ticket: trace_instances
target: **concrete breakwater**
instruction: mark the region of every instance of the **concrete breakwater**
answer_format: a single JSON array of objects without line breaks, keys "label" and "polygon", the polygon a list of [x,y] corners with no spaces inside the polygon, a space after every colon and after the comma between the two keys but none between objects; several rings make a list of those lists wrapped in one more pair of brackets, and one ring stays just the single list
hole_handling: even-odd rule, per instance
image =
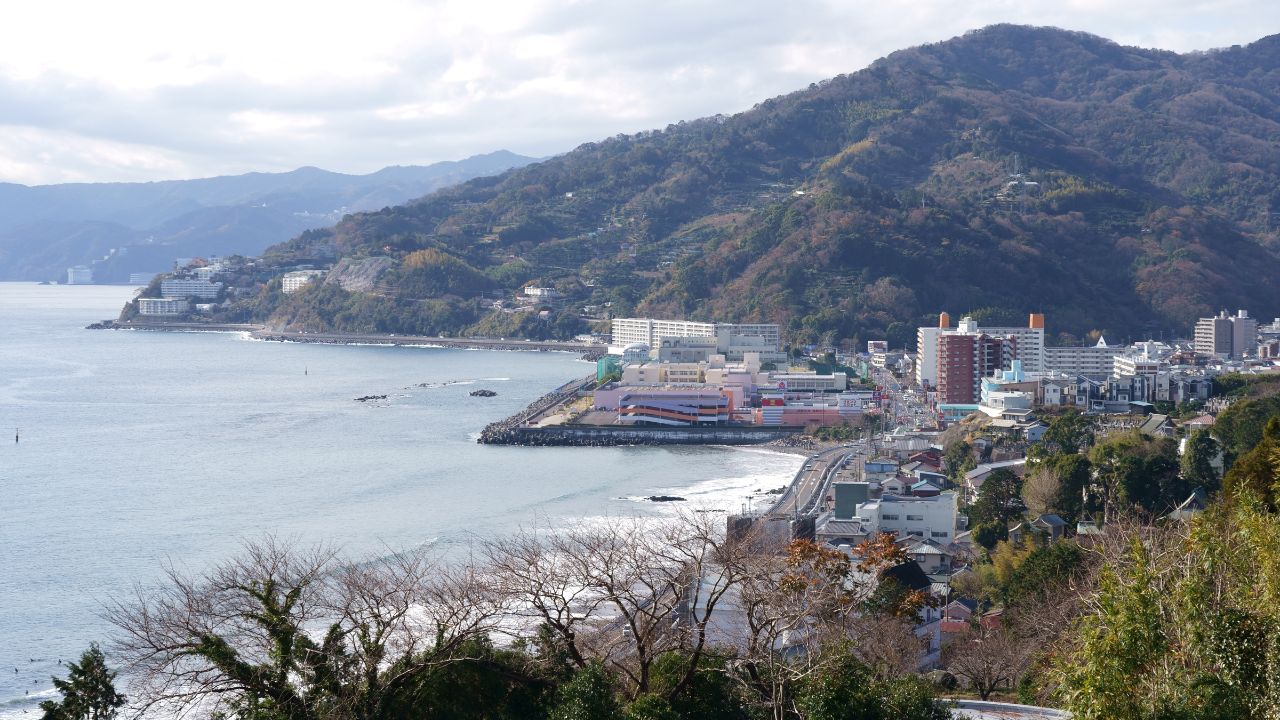
[{"label": "concrete breakwater", "polygon": [[587,426],[561,425],[537,428],[519,427],[496,429],[491,425],[485,429],[478,441],[482,443],[530,446],[586,446],[591,447],[686,444],[697,445],[753,445],[767,443],[802,432],[804,428],[792,427],[742,427],[720,426],[688,427],[624,426]]},{"label": "concrete breakwater", "polygon": [[484,428],[477,442],[485,444],[522,444],[503,441],[507,434],[518,429],[525,422],[557,404],[576,396],[579,391],[592,388],[596,382],[595,374],[569,382],[536,400],[520,412],[503,420],[492,423]]},{"label": "concrete breakwater", "polygon": [[180,332],[247,332],[252,337],[260,340],[326,344],[371,344],[405,346],[425,346],[458,349],[480,349],[504,351],[583,352],[583,360],[594,361],[606,354],[607,349],[599,345],[554,341],[538,341],[505,339],[378,334],[336,333],[318,333],[274,330],[259,324],[123,321],[106,320],[89,325],[85,329],[120,329]]}]

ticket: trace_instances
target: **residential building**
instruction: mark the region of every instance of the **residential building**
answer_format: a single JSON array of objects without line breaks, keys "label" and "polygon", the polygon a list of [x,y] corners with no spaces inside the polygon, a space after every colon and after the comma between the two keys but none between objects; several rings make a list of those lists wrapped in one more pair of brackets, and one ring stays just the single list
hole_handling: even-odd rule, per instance
[{"label": "residential building", "polygon": [[68,277],[68,284],[76,285],[77,284],[92,284],[93,269],[83,264],[67,269]]},{"label": "residential building", "polygon": [[184,298],[138,298],[139,314],[148,316],[161,315],[175,315],[184,313],[189,310],[188,301]]},{"label": "residential building", "polygon": [[943,333],[938,335],[936,352],[938,401],[944,404],[975,404],[980,398],[980,386],[982,378],[992,375],[997,371],[1009,368],[1016,355],[1016,341],[1011,338],[994,337],[977,331],[976,323],[966,318],[961,323],[957,333]]},{"label": "residential building", "polygon": [[1248,317],[1247,311],[1239,310],[1236,316],[1232,318],[1232,358],[1237,359],[1243,359],[1245,355],[1256,349],[1258,334],[1258,324],[1256,320]]},{"label": "residential building", "polygon": [[291,294],[299,290],[306,284],[316,278],[323,277],[326,273],[321,270],[305,270],[286,273],[282,279],[282,290],[284,294]]},{"label": "residential building", "polygon": [[949,544],[955,533],[957,526],[957,498],[955,492],[949,491],[930,497],[907,497],[886,493],[878,499],[873,499],[858,506],[858,516],[873,534],[884,532],[893,533],[901,537],[914,536]]},{"label": "residential building", "polygon": [[1014,359],[1020,360],[1024,371],[1036,373],[1044,372],[1044,314],[1030,314],[1029,325],[1025,327],[978,327],[977,331],[992,336],[1011,337],[1016,341]]},{"label": "residential building", "polygon": [[529,287],[523,288],[523,293],[529,296],[541,298],[559,298],[561,295],[555,288]]},{"label": "residential building", "polygon": [[149,284],[156,275],[158,273],[151,273],[142,272],[138,273],[131,273],[129,281],[132,284]]},{"label": "residential building", "polygon": [[[1041,372],[1044,363],[1043,354],[1044,317],[1038,314],[1031,315],[1028,328],[983,328],[970,318],[963,318],[955,329],[951,329],[949,314],[941,313],[938,328],[924,327],[917,329],[916,381],[923,387],[935,387],[941,390],[944,375],[954,381],[955,369],[950,361],[956,359],[952,353],[959,345],[972,344],[972,341],[953,339],[959,337],[985,336],[1004,343],[997,366],[978,370],[980,379],[995,369],[1008,368],[1012,359],[1020,360],[1023,369],[1029,372]],[[972,400],[944,401],[954,403],[977,402],[977,383],[975,379]],[[943,363],[941,359],[944,352],[948,353],[947,363]]]},{"label": "residential building", "polygon": [[1247,311],[1239,310],[1235,316],[1228,316],[1224,309],[1217,317],[1200,319],[1195,326],[1195,349],[1197,353],[1223,358],[1242,359],[1246,354],[1256,350],[1258,331],[1257,320],[1248,317]]},{"label": "residential building", "polygon": [[1112,374],[1119,376],[1127,375],[1148,377],[1154,380],[1158,373],[1160,364],[1157,359],[1149,357],[1145,353],[1137,355],[1129,354],[1118,355],[1113,359]]},{"label": "residential building", "polygon": [[190,297],[209,298],[216,297],[223,286],[221,282],[212,283],[206,280],[186,279],[166,279],[161,281],[161,295],[166,298],[175,297]]},{"label": "residential building", "polygon": [[947,548],[942,544],[929,538],[906,549],[912,560],[927,574],[942,574],[949,573],[952,568],[952,563],[955,553]]},{"label": "residential building", "polygon": [[1047,406],[1060,406],[1064,404],[1064,401],[1070,404],[1069,399],[1072,395],[1074,391],[1074,387],[1070,382],[1057,380],[1053,380],[1044,383],[1041,389],[1043,398],[1042,403]]},{"label": "residential building", "polygon": [[1026,460],[1024,458],[1015,460],[980,464],[975,468],[965,473],[965,486],[971,501],[975,500],[980,494],[982,486],[987,478],[995,471],[1001,469],[1007,469],[1019,476],[1024,476]]},{"label": "residential building", "polygon": [[1121,347],[1108,344],[1105,337],[1100,337],[1096,345],[1081,347],[1047,347],[1043,349],[1045,363],[1044,371],[1048,373],[1061,373],[1072,376],[1080,374],[1110,374],[1113,370],[1115,357],[1123,352]]}]

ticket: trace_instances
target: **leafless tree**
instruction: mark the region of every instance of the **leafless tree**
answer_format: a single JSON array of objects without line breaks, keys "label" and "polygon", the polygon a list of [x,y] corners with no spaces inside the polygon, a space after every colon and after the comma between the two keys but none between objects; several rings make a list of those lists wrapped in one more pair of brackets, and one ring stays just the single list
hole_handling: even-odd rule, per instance
[{"label": "leafless tree", "polygon": [[1003,684],[1012,684],[1026,669],[1030,661],[1032,645],[1012,632],[1001,627],[986,627],[967,631],[958,635],[943,647],[943,662],[953,675],[963,678],[986,700],[995,689]]},{"label": "leafless tree", "polygon": [[494,585],[509,598],[515,611],[551,629],[574,663],[581,667],[593,656],[601,659],[628,679],[627,694],[632,697],[652,691],[650,673],[653,662],[664,652],[679,649],[687,656],[686,670],[674,687],[662,689],[670,696],[680,692],[694,676],[716,630],[712,623],[721,602],[743,573],[742,542],[728,540],[719,514],[687,511],[674,518],[611,518],[604,522],[551,533],[526,532],[487,543],[483,550]]},{"label": "leafless tree", "polygon": [[898,679],[916,670],[920,665],[920,658],[930,638],[918,636],[910,623],[895,617],[860,617],[852,622],[853,654],[860,660],[876,670],[877,677],[884,679]]},{"label": "leafless tree", "polygon": [[167,567],[165,581],[153,589],[137,586],[134,597],[110,603],[104,615],[117,628],[114,650],[126,665],[140,716],[154,710],[181,716],[197,708],[210,711],[264,708],[291,720],[314,720],[321,717],[358,720],[378,715],[415,679],[437,665],[457,660],[462,644],[493,629],[504,608],[466,563],[445,564],[439,556],[425,551],[340,562],[334,549],[268,537],[244,545],[243,553],[198,575]]},{"label": "leafless tree", "polygon": [[1042,515],[1054,512],[1061,484],[1060,472],[1044,463],[1040,463],[1026,478],[1023,485],[1022,492],[1025,504],[1030,511],[1037,515]]}]

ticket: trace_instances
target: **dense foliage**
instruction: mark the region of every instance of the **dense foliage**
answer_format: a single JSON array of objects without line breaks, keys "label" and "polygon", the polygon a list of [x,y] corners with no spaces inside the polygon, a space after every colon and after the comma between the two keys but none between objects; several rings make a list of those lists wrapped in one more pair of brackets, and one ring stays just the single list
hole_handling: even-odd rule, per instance
[{"label": "dense foliage", "polygon": [[[859,72],[836,77],[730,117],[718,116],[584,145],[568,154],[495,177],[479,178],[399,207],[355,215],[324,235],[344,253],[406,259],[429,250],[431,267],[393,275],[385,293],[414,301],[438,299],[457,311],[449,327],[469,326],[482,311],[466,293],[538,284],[560,288],[576,305],[613,303],[613,313],[783,323],[788,339],[809,342],[888,338],[894,346],[913,343],[911,328],[946,310],[1002,323],[1024,322],[1026,312],[1045,312],[1052,341],[1071,344],[1100,329],[1125,337],[1162,329],[1186,333],[1197,317],[1241,306],[1264,318],[1280,314],[1278,236],[1265,213],[1280,207],[1280,37],[1218,52],[1185,54],[1126,47],[1082,33],[1001,24],[943,42],[896,52]],[[1017,154],[1022,178],[1035,182],[1020,213],[1021,186],[1009,187]],[[410,316],[403,327],[422,325],[420,312],[401,302],[385,311]],[[310,242],[298,239],[275,251],[305,257]],[[293,309],[279,316],[281,321],[326,319]]]}]

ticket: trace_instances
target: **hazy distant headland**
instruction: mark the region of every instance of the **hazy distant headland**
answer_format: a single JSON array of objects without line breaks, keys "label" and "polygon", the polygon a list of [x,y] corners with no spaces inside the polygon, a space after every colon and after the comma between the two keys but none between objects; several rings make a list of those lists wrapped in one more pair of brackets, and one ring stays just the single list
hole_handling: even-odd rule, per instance
[{"label": "hazy distant headland", "polygon": [[309,167],[282,173],[254,173],[198,179],[140,183],[80,183],[34,186],[0,183],[0,280],[65,280],[68,266],[93,265],[95,282],[127,282],[131,273],[169,271],[175,258],[214,255],[255,255],[308,229],[331,226],[347,214],[399,204],[456,183],[509,170],[539,160],[503,150],[462,160],[440,162],[425,166],[392,166],[367,175],[350,175]]}]

